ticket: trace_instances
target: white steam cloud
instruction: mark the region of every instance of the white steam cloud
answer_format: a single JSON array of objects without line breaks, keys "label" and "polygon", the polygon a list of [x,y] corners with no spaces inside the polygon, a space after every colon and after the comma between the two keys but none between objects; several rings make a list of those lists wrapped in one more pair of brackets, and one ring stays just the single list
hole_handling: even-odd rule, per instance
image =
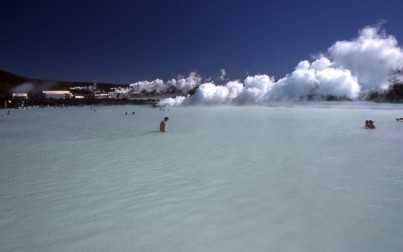
[{"label": "white steam cloud", "polygon": [[128,88],[119,88],[115,90],[115,93],[120,94],[122,97],[127,96],[135,96],[136,94],[145,93],[156,95],[161,94],[172,93],[170,94],[186,95],[192,90],[199,86],[201,83],[202,78],[194,72],[192,72],[187,77],[179,76],[178,79],[172,79],[165,83],[163,80],[157,79],[153,81],[141,81],[131,84],[130,84]]},{"label": "white steam cloud", "polygon": [[219,79],[223,81],[224,79],[225,81],[226,73],[225,69],[221,69],[220,71],[221,75],[220,75]]},{"label": "white steam cloud", "polygon": [[403,64],[403,53],[396,40],[393,36],[387,36],[384,32],[380,32],[379,28],[367,27],[362,30],[358,38],[351,41],[343,41],[337,42],[328,50],[330,56],[333,60],[335,67],[349,69],[353,75],[357,76],[358,80],[364,91],[375,88],[385,88],[389,85],[388,80],[390,78],[394,71],[401,69]]},{"label": "white steam cloud", "polygon": [[46,81],[44,82],[37,83],[29,82],[25,82],[20,85],[17,86],[12,89],[11,88],[11,92],[20,93],[31,93],[29,92],[38,93],[42,93],[42,90],[52,88],[55,84],[55,83],[50,81]]},{"label": "white steam cloud", "polygon": [[[378,27],[366,27],[358,33],[358,37],[349,41],[341,41],[337,42],[329,48],[327,54],[320,55],[312,62],[306,60],[299,62],[294,71],[277,81],[267,75],[248,76],[243,83],[239,81],[230,81],[223,85],[217,85],[212,82],[200,84],[202,79],[193,72],[187,79],[172,80],[165,84],[159,80],[152,82],[143,82],[132,84],[131,88],[135,90],[145,90],[149,87],[157,87],[162,90],[170,85],[184,90],[184,95],[188,91],[198,86],[196,93],[192,96],[179,96],[175,98],[161,99],[160,106],[171,106],[195,104],[264,104],[271,101],[284,100],[298,100],[305,97],[318,98],[332,96],[356,99],[370,90],[387,88],[390,84],[389,80],[393,77],[393,73],[402,69],[403,65],[403,53],[394,36],[388,36]],[[220,77],[222,81],[227,74],[222,68]]]},{"label": "white steam cloud", "polygon": [[29,82],[24,82],[24,83],[16,87],[15,87],[11,90],[12,92],[21,93],[27,93],[34,89],[35,87],[33,83]]}]

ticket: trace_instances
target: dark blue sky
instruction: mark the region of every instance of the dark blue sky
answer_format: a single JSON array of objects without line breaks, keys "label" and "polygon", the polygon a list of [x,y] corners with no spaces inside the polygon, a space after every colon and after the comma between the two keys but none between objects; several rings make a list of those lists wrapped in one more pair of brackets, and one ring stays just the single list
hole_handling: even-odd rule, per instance
[{"label": "dark blue sky", "polygon": [[368,25],[375,25],[382,19],[387,22],[381,27],[386,30],[387,34],[394,35],[401,44],[403,39],[403,0],[363,1],[344,0],[276,1],[243,1],[231,0],[197,1],[187,0],[87,1],[63,1],[40,0],[34,1],[6,0],[0,2],[0,69],[28,77],[75,81],[91,81],[121,83],[131,83],[142,80],[152,80],[159,78],[165,81],[195,71],[205,78],[219,75],[220,69],[225,69],[229,78],[242,80],[249,74],[266,74],[280,78],[291,72],[299,62],[328,49],[337,40],[349,40],[356,37],[358,30]]}]

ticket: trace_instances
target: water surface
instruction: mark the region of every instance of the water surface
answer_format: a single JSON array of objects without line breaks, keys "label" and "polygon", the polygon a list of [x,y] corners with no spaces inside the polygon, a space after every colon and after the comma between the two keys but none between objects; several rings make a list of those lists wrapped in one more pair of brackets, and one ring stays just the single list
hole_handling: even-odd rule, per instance
[{"label": "water surface", "polygon": [[[186,107],[161,110],[142,106],[122,106],[100,107],[96,109],[82,108],[14,110],[11,114],[0,118],[1,159],[0,178],[0,246],[2,251],[402,251],[403,247],[403,158],[401,150],[403,139],[403,123],[395,122],[394,117],[403,117],[403,105],[360,103],[308,103],[304,104],[283,104],[270,107]],[[159,133],[159,123],[166,116],[170,117],[168,133]],[[363,130],[364,122],[367,118],[375,121],[376,130]]]}]

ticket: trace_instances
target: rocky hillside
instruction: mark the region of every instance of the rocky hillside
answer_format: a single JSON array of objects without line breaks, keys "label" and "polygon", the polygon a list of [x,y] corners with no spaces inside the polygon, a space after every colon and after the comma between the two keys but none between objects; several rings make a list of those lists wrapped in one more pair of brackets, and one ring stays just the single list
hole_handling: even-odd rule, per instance
[{"label": "rocky hillside", "polygon": [[388,90],[382,91],[373,91],[365,95],[362,99],[368,101],[380,102],[391,103],[403,103],[403,83],[396,82],[391,86],[390,86]]}]

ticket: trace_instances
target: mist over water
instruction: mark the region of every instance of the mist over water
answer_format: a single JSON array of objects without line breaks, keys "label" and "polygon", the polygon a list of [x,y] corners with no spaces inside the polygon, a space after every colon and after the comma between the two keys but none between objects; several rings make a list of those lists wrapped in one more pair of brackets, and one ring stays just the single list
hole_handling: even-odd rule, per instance
[{"label": "mist over water", "polygon": [[[207,106],[175,107],[162,111],[148,107],[128,106],[100,107],[96,111],[86,108],[14,110],[11,114],[0,118],[1,159],[0,174],[0,247],[5,251],[306,251],[401,251],[403,247],[402,237],[403,177],[401,149],[403,124],[395,121],[394,117],[402,117],[402,105],[352,102],[337,103],[283,103],[272,106]],[[169,116],[168,134],[158,132],[159,123],[165,116]],[[364,122],[367,118],[375,121],[376,130],[363,130]]]}]

